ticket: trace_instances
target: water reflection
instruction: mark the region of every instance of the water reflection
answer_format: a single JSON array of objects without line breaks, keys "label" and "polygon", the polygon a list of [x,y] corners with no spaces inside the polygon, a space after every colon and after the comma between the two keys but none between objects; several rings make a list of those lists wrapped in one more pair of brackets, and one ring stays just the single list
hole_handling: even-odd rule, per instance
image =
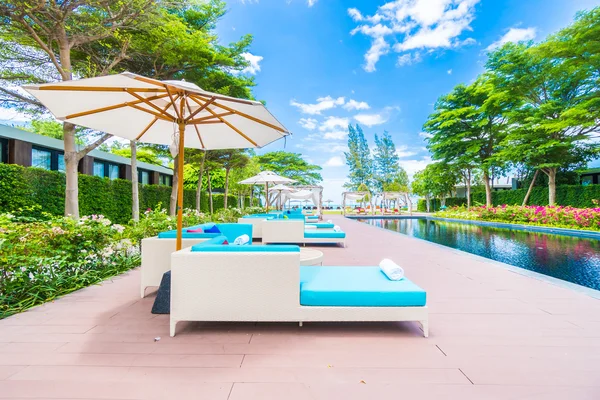
[{"label": "water reflection", "polygon": [[450,222],[421,219],[370,219],[360,221],[383,228],[457,249],[564,280],[600,290],[600,241],[596,240],[562,235],[549,234]]}]

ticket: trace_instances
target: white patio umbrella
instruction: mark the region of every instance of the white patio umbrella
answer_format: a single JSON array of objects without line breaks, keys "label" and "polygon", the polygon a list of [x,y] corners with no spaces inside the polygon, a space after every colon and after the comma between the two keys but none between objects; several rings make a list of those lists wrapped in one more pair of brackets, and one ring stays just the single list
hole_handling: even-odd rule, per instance
[{"label": "white patio umbrella", "polygon": [[266,209],[268,213],[269,206],[269,198],[268,194],[269,190],[269,184],[287,184],[297,182],[294,180],[286,177],[280,176],[271,171],[263,171],[258,174],[254,176],[238,182],[239,184],[260,185],[265,185]]},{"label": "white patio umbrella", "polygon": [[[48,84],[23,86],[25,90],[38,99],[60,120],[104,132],[130,140],[171,146],[174,153],[179,155],[177,169],[180,183],[183,179],[184,147],[208,150],[218,149],[262,147],[290,133],[260,102],[230,97],[206,91],[191,83],[183,81],[161,81],[129,73],[122,74]],[[183,204],[183,183],[178,184],[177,249],[181,249],[182,212]]]},{"label": "white patio umbrella", "polygon": [[282,208],[282,200],[281,202],[282,196],[282,192],[284,192],[284,191],[288,192],[292,190],[291,188],[287,186],[282,184],[279,184],[269,189],[269,191],[276,192],[278,192],[278,198],[279,208]]}]

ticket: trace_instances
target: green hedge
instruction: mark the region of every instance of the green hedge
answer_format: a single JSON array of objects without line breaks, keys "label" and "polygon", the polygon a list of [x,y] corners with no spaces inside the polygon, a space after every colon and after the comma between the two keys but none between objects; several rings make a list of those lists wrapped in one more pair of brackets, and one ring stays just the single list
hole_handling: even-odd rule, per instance
[{"label": "green hedge", "polygon": [[[586,186],[578,185],[563,185],[557,186],[556,195],[556,199],[557,205],[584,208],[595,207],[591,200],[600,199],[600,185],[590,185]],[[521,205],[528,189],[518,189],[512,190],[494,191],[492,195],[492,202],[494,206],[503,205]],[[527,205],[548,205],[548,187],[534,187]],[[485,191],[475,191],[471,196],[473,205],[484,205],[486,201]],[[466,205],[466,198],[446,198],[446,207]],[[426,212],[426,203],[425,199],[419,199],[417,205],[417,211]],[[431,199],[431,211],[438,211],[441,204],[439,199]]]},{"label": "green hedge", "polygon": [[[590,185],[586,186],[580,185],[563,185],[556,188],[556,201],[557,205],[581,208],[586,208],[594,206],[592,202],[593,199],[600,199],[600,185]],[[521,205],[527,191],[527,188],[514,190],[498,191],[492,193],[492,201],[493,205]],[[528,205],[548,205],[548,187],[534,187],[528,201]],[[481,203],[485,205],[485,193],[474,193],[472,197],[473,204]]]},{"label": "green hedge", "polygon": [[[64,214],[64,208],[65,174],[58,172],[7,164],[0,164],[0,212],[9,212],[13,213],[21,209],[36,207],[40,207],[42,211],[59,216]],[[131,210],[132,198],[130,181],[120,179],[114,180],[79,174],[79,203],[81,215],[102,214],[115,223],[127,223],[131,218]],[[171,187],[155,185],[140,185],[140,207],[141,213],[149,208],[153,209],[159,204],[167,208],[170,202]],[[195,190],[184,190],[184,208],[195,208]],[[223,194],[214,194],[213,199],[214,211],[223,208],[224,198]],[[208,194],[203,191],[201,201],[201,211],[207,213],[209,209]],[[228,206],[234,208],[237,204],[237,196],[228,196]],[[244,201],[249,206],[249,197]]]},{"label": "green hedge", "polygon": [[[466,205],[466,198],[457,198],[451,197],[453,198],[446,198],[446,207],[450,207],[457,206]],[[430,212],[438,211],[441,206],[441,201],[438,199],[430,199]],[[422,212],[427,212],[426,203],[426,199],[419,199],[417,205],[417,211]]]}]

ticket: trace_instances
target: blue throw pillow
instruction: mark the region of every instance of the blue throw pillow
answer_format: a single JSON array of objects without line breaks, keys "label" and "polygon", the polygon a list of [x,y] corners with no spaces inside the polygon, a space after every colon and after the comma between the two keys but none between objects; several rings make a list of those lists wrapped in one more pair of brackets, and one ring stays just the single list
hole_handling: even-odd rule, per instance
[{"label": "blue throw pillow", "polygon": [[216,225],[213,225],[213,226],[204,230],[205,233],[222,233]]},{"label": "blue throw pillow", "polygon": [[291,211],[289,210],[288,209],[287,214],[291,214]]}]

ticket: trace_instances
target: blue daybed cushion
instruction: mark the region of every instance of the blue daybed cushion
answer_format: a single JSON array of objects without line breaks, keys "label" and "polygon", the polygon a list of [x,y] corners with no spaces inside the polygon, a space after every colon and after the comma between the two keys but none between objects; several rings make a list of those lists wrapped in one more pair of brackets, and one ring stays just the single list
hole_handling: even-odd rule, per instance
[{"label": "blue daybed cushion", "polygon": [[426,306],[426,292],[421,288],[406,278],[399,281],[391,281],[382,273],[379,267],[316,267],[300,266],[300,304],[304,306],[336,306],[359,307],[393,307]]},{"label": "blue daybed cushion", "polygon": [[320,223],[307,223],[307,225],[315,226],[319,229],[324,229],[322,228],[331,229],[335,228],[333,223],[326,222],[322,222]]},{"label": "blue daybed cushion", "polygon": [[306,230],[304,233],[304,237],[307,238],[312,238],[321,239],[328,238],[326,239],[333,238],[345,238],[346,236],[347,235],[343,232],[339,232],[331,231],[324,232],[317,230]]},{"label": "blue daybed cushion", "polygon": [[[203,238],[210,238],[215,237],[220,235],[217,233],[207,233],[206,229],[215,224],[212,223],[205,224],[197,225],[190,227],[184,228],[182,231],[182,238],[186,239]],[[171,230],[158,233],[158,238],[165,239],[175,239],[177,236],[177,230]],[[188,228],[193,230],[198,229],[203,229],[203,232],[187,232]]]},{"label": "blue daybed cushion", "polygon": [[224,235],[220,235],[192,246],[192,251],[197,251],[193,249],[196,248],[212,246],[216,246],[217,245],[221,247],[226,247],[228,246],[222,244],[228,239]]},{"label": "blue daybed cushion", "polygon": [[221,231],[216,224],[208,228],[204,229],[205,233],[221,233]]},{"label": "blue daybed cushion", "polygon": [[222,245],[223,241],[219,243],[208,243],[211,241],[208,241],[191,246],[191,252],[266,252],[299,252],[300,250],[298,246],[292,245],[231,245],[233,244],[226,245]]}]

